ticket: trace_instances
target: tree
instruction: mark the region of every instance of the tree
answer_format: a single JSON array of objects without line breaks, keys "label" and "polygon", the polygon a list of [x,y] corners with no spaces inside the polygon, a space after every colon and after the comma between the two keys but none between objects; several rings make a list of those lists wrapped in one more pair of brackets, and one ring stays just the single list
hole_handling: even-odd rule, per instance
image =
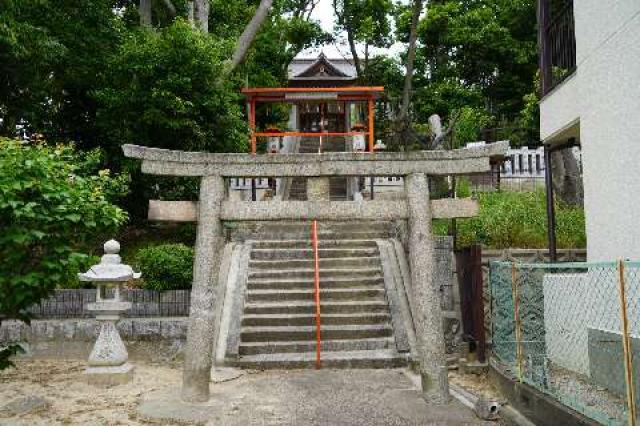
[{"label": "tree", "polygon": [[232,50],[232,41],[192,30],[189,24],[180,19],[170,26],[154,31],[144,30],[131,33],[108,65],[105,87],[95,91],[95,96],[99,103],[98,125],[102,134],[107,136],[117,149],[124,143],[133,143],[164,148],[216,152],[235,152],[246,150],[247,128],[240,105],[240,95],[236,88],[240,83],[231,79],[220,84],[219,77],[223,71],[224,63]]},{"label": "tree", "polygon": [[417,29],[419,18],[423,8],[423,0],[414,0],[412,5],[411,22],[409,36],[409,40],[406,63],[406,73],[402,95],[402,102],[396,118],[396,129],[398,137],[404,142],[405,148],[409,138],[407,130],[409,128],[408,115],[410,105],[415,57],[416,55]]},{"label": "tree", "polygon": [[[418,35],[421,46],[418,57],[418,70],[422,77],[421,86],[432,86],[432,93],[445,90],[458,99],[445,98],[438,106],[428,99],[418,99],[419,103],[429,101],[421,106],[422,110],[428,110],[428,114],[437,113],[447,117],[451,110],[464,106],[484,108],[497,119],[513,120],[524,106],[523,97],[528,93],[532,92],[537,65],[535,1],[529,0],[515,2],[511,0],[435,0],[430,2],[429,12],[421,21],[418,27]],[[451,100],[464,101],[465,105],[447,105]],[[403,26],[403,33],[408,30]]]},{"label": "tree", "polygon": [[[112,177],[107,170],[100,171],[97,175],[93,173],[99,159],[95,154],[80,156],[69,146],[47,146],[43,144],[31,144],[15,140],[0,138],[0,252],[3,260],[0,264],[0,322],[4,319],[17,319],[26,321],[30,319],[27,309],[49,295],[56,286],[72,279],[81,266],[86,266],[87,255],[80,252],[79,248],[91,246],[95,239],[114,232],[127,218],[126,213],[111,203],[126,191],[126,176]],[[0,370],[10,365],[9,358],[20,349],[15,346],[0,348]]]},{"label": "tree", "polygon": [[97,105],[91,91],[101,86],[109,58],[118,48],[124,28],[121,20],[113,11],[111,4],[102,0],[66,1],[38,0],[0,0],[2,9],[0,16],[0,116],[2,120],[0,135],[15,136],[15,124],[23,122],[31,132],[43,133],[49,141],[75,140],[81,148],[91,148],[99,145],[100,137],[95,127]]},{"label": "tree", "polygon": [[[393,3],[388,0],[333,0],[334,12],[337,18],[336,31],[345,31],[358,78],[362,76],[369,60],[369,50],[370,46],[381,47],[388,47],[393,43],[390,16],[393,9]],[[356,43],[363,43],[365,52],[363,64],[356,47]]]}]

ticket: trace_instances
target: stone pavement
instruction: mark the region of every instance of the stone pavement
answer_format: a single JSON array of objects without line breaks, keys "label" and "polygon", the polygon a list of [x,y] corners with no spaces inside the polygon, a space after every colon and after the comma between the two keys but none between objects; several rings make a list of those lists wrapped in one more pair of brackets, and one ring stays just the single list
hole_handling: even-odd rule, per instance
[{"label": "stone pavement", "polygon": [[468,409],[454,400],[446,405],[434,405],[426,403],[418,387],[419,377],[403,369],[381,370],[313,370],[269,371],[245,374],[237,379],[211,385],[211,398],[208,403],[190,404],[178,402],[179,389],[154,393],[144,396],[138,410],[139,416],[144,419],[174,422],[181,421],[221,425],[424,425],[497,424],[481,421]]}]

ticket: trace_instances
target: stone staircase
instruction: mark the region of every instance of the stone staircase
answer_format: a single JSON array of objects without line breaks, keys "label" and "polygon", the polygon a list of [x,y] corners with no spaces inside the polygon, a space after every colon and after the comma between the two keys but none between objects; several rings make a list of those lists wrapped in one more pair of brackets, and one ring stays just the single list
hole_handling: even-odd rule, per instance
[{"label": "stone staircase", "polygon": [[[319,234],[322,368],[387,368],[403,366],[408,363],[408,353],[398,353],[379,251],[376,239],[390,238],[389,224],[376,222],[361,224],[355,222],[329,225],[319,223]],[[313,252],[310,240],[310,224],[273,224],[261,232],[258,240],[252,242],[249,260],[243,311],[240,322],[237,357],[230,362],[237,367],[256,369],[283,368],[309,368],[315,366],[316,346],[316,328],[314,290],[314,269]]]},{"label": "stone staircase", "polygon": [[[330,186],[330,200],[346,200],[347,196],[347,177],[338,177],[336,178],[330,178],[329,182]],[[294,200],[306,200],[306,179],[301,177],[292,179],[291,186],[289,192],[289,199]],[[345,152],[345,140],[341,137],[332,137],[323,139],[322,152]],[[318,153],[319,145],[319,138],[315,137],[304,137],[300,139],[299,153]]]}]

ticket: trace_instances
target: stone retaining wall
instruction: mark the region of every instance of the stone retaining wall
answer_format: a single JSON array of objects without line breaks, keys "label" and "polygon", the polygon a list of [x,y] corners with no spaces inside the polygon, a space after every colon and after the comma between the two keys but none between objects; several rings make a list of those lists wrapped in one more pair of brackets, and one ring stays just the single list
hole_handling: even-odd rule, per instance
[{"label": "stone retaining wall", "polygon": [[[87,359],[98,334],[98,323],[93,319],[50,319],[48,320],[33,320],[30,326],[20,321],[3,321],[0,327],[0,346],[12,343],[20,343],[26,351],[25,356],[37,358],[64,359]],[[164,318],[125,318],[118,323],[117,327],[127,347],[130,359],[157,362],[166,362],[181,359],[187,332],[187,317],[166,317]]]}]

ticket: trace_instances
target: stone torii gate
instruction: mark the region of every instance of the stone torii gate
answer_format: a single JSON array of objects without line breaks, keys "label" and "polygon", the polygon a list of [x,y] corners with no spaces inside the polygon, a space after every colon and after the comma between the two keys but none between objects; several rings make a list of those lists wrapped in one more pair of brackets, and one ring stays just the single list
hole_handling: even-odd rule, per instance
[{"label": "stone torii gate", "polygon": [[[153,212],[156,219],[197,220],[193,286],[183,374],[182,397],[185,401],[203,402],[209,399],[210,374],[213,362],[213,341],[217,325],[214,308],[223,246],[222,221],[327,220],[407,220],[409,227],[409,262],[412,286],[412,308],[423,393],[429,400],[445,402],[448,398],[448,385],[442,317],[438,287],[433,281],[434,253],[431,220],[435,218],[469,217],[477,214],[477,204],[472,199],[452,199],[430,200],[427,176],[441,176],[487,172],[490,168],[490,156],[505,155],[508,146],[506,141],[477,148],[448,151],[435,151],[364,153],[290,154],[258,156],[249,154],[221,154],[175,151],[126,144],[123,148],[126,157],[142,159],[142,172],[157,175],[201,177],[198,205],[171,202]],[[228,199],[225,179],[235,177],[306,177],[308,201],[232,201]],[[336,176],[400,176],[404,177],[406,198],[399,200],[343,201],[329,201],[329,178]]]}]

